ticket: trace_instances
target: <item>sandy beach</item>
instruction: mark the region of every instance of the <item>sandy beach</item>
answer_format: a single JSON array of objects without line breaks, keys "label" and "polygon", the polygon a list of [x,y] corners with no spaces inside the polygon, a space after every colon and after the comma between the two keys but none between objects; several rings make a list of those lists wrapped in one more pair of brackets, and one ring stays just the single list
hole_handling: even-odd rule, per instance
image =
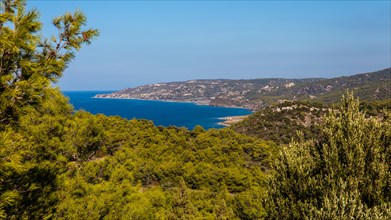
[{"label": "sandy beach", "polygon": [[233,125],[231,124],[237,123],[241,121],[247,117],[249,116],[247,115],[243,116],[231,116],[219,118],[220,119],[224,121],[218,123],[219,125],[228,126]]}]

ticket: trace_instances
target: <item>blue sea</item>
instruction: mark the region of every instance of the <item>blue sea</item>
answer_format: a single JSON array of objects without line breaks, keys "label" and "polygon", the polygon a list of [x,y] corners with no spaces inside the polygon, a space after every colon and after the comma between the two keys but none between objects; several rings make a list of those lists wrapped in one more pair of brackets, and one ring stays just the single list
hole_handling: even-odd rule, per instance
[{"label": "blue sea", "polygon": [[110,116],[117,115],[129,119],[135,118],[152,120],[155,125],[170,126],[185,127],[192,130],[196,125],[200,125],[206,129],[213,128],[220,128],[224,126],[217,124],[222,121],[220,118],[228,116],[238,116],[251,114],[251,110],[240,108],[234,108],[218,107],[199,105],[192,103],[169,102],[159,101],[140,100],[124,99],[105,99],[91,98],[98,94],[111,93],[111,91],[67,91],[62,93],[69,98],[75,109],[79,110],[80,109],[96,114],[100,113]]}]

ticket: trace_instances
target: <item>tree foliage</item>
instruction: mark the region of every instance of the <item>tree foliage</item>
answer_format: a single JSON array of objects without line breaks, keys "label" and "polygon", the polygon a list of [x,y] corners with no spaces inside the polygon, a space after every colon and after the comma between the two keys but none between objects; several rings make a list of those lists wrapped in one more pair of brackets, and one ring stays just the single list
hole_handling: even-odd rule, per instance
[{"label": "tree foliage", "polygon": [[57,175],[63,168],[65,159],[63,154],[67,146],[61,141],[64,134],[64,123],[71,117],[72,109],[68,102],[58,90],[51,88],[51,82],[55,82],[62,74],[67,65],[72,60],[75,51],[79,50],[83,44],[87,44],[98,35],[98,31],[94,29],[82,30],[87,18],[80,12],[69,13],[55,19],[54,22],[58,30],[58,36],[49,40],[41,37],[40,32],[42,25],[38,20],[39,14],[37,10],[26,11],[24,0],[2,0],[0,4],[0,218],[34,218],[41,219],[50,218],[55,210],[56,198],[54,192],[58,185]]},{"label": "tree foliage", "polygon": [[320,136],[315,140],[294,142],[283,148],[275,164],[275,174],[270,181],[268,198],[265,203],[269,212],[269,219],[391,219],[391,166],[391,121],[387,112],[382,120],[375,118],[367,118],[364,113],[359,111],[359,103],[350,93],[342,98],[343,105],[336,111],[331,111],[322,124]]},{"label": "tree foliage", "polygon": [[0,2],[0,98],[2,101],[0,104],[0,119],[2,126],[17,123],[19,116],[24,114],[33,108],[39,110],[40,104],[43,100],[50,97],[48,93],[51,82],[55,82],[62,74],[64,70],[74,56],[74,52],[80,49],[83,44],[89,44],[93,38],[98,35],[98,31],[94,29],[82,30],[86,22],[86,17],[79,11],[73,13],[68,13],[53,20],[53,23],[58,30],[58,36],[52,36],[50,40],[40,37],[39,33],[42,25],[38,20],[39,14],[37,10],[26,11],[25,6],[25,1],[21,0],[4,0]]},{"label": "tree foliage", "polygon": [[[228,216],[224,219],[235,219],[242,215],[244,219],[260,218],[263,214],[262,208],[258,206],[263,198],[265,185],[265,174],[263,170],[268,168],[275,145],[238,134],[229,129],[217,130],[213,129],[206,131],[199,127],[191,131],[185,129],[172,127],[168,128],[158,127],[147,121],[127,120],[117,117],[96,116],[83,112],[78,112],[73,119],[78,126],[71,129],[71,133],[75,132],[79,134],[77,139],[67,136],[69,143],[91,143],[84,145],[74,145],[76,149],[85,147],[88,151],[76,151],[77,159],[67,164],[67,171],[60,178],[64,184],[58,192],[60,200],[57,214],[59,218],[84,219],[82,213],[92,212],[99,218],[126,218],[130,216],[135,219],[170,219],[215,218]],[[87,121],[88,130],[83,127]],[[96,137],[99,144],[95,145]]]}]

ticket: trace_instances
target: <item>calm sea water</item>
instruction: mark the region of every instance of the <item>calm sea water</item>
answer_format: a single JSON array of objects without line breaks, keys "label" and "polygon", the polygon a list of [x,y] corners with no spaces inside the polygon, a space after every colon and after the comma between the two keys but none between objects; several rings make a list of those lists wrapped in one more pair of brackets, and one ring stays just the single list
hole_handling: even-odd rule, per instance
[{"label": "calm sea water", "polygon": [[251,113],[251,111],[246,109],[236,108],[214,107],[210,106],[198,105],[191,103],[165,102],[159,101],[134,100],[128,99],[103,99],[91,98],[97,94],[112,93],[107,91],[82,91],[62,92],[69,98],[75,109],[82,109],[94,114],[101,113],[107,115],[118,115],[131,120],[132,118],[152,120],[155,125],[186,127],[189,129],[193,129],[196,125],[200,125],[205,128],[221,128],[222,126],[217,123],[222,121],[218,118],[229,116],[233,116],[246,115]]}]

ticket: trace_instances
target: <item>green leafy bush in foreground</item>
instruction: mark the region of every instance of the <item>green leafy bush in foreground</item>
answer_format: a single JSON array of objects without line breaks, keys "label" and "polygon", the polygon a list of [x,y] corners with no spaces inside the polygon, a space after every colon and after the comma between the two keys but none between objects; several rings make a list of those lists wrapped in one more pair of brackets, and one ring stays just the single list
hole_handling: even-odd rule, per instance
[{"label": "green leafy bush in foreground", "polygon": [[325,118],[320,130],[320,134],[315,140],[294,142],[287,146],[283,146],[281,152],[277,158],[274,167],[274,174],[270,180],[268,198],[264,201],[267,210],[269,219],[391,219],[391,125],[390,116],[387,112],[382,121],[377,118],[366,118],[364,113],[359,111],[359,102],[353,98],[353,95],[349,94],[342,99],[343,104],[338,111],[333,111]]}]

